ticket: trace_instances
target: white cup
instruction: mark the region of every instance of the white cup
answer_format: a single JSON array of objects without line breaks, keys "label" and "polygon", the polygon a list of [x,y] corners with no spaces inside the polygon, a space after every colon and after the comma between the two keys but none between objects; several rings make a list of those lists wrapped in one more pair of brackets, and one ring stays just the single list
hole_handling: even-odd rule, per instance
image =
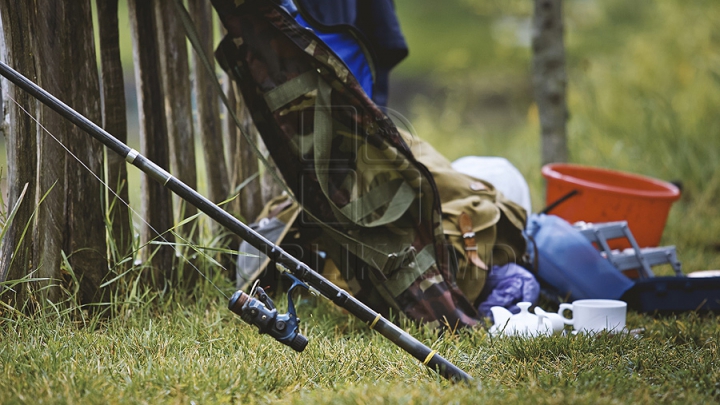
[{"label": "white cup", "polygon": [[564,311],[569,310],[573,313],[571,319],[565,318],[565,323],[573,326],[576,331],[588,333],[598,333],[603,331],[616,332],[620,332],[625,328],[626,320],[627,305],[624,301],[604,299],[585,299],[583,300],[576,300],[572,304],[564,303],[560,305],[558,313],[564,316]]}]

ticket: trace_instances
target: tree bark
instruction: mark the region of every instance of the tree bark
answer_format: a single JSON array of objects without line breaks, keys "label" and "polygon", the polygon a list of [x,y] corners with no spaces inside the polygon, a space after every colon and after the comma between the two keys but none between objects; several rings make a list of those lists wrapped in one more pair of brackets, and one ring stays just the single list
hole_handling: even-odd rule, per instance
[{"label": "tree bark", "polygon": [[[15,229],[11,229],[3,249],[19,249],[18,254],[3,254],[3,260],[12,260],[12,264],[1,278],[18,279],[29,275],[33,278],[48,279],[32,284],[23,284],[41,291],[40,301],[57,299],[59,288],[42,288],[60,281],[73,282],[68,272],[72,271],[79,282],[80,299],[84,304],[103,298],[97,295],[99,286],[107,271],[105,232],[101,187],[95,176],[102,176],[102,147],[49,109],[33,100],[22,91],[13,90],[19,102],[27,105],[27,113],[13,107],[10,112],[9,165],[11,176],[11,204],[17,200],[16,188],[30,182],[31,187],[12,226],[29,226],[23,240],[18,239]],[[74,2],[33,0],[25,2],[3,1],[1,10],[6,36],[9,40],[9,61],[22,73],[92,120],[99,121],[99,87],[94,49],[90,0],[79,0]],[[67,255],[70,267],[64,273],[61,268],[63,250]],[[36,216],[30,222],[26,209],[36,210]],[[38,121],[30,121],[29,114],[36,114]],[[83,161],[82,165],[70,156],[74,156]],[[65,152],[63,145],[69,149],[69,154]]]},{"label": "tree bark", "polygon": [[[6,201],[10,210],[15,206],[25,185],[29,185],[14,220],[8,226],[0,248],[0,282],[22,278],[33,269],[33,242],[30,235],[22,236],[24,227],[31,221],[35,205],[37,169],[35,123],[21,108],[33,113],[37,104],[32,97],[22,90],[3,79],[3,95],[16,101],[6,100],[6,109],[2,112],[9,114],[8,125],[2,128],[6,139],[7,159],[8,197]],[[34,36],[31,11],[31,4],[14,0],[0,0],[0,16],[2,24],[4,51],[2,57],[12,67],[31,78],[36,78],[33,41]],[[0,290],[3,300],[12,303],[24,302],[25,296],[23,286],[15,286],[14,293]]]},{"label": "tree bark", "polygon": [[[238,186],[243,180],[242,163],[239,159],[239,131],[233,118],[227,107],[223,106],[224,117],[223,124],[223,136],[225,157],[228,167],[229,194],[236,195],[235,191]],[[228,101],[229,109],[235,112],[237,109],[237,100],[233,83],[229,75],[223,74],[223,89]],[[238,196],[226,206],[226,210],[237,215],[241,215],[241,198]]]},{"label": "tree bark", "polygon": [[[208,196],[211,201],[218,203],[226,199],[229,194],[227,165],[225,161],[221,126],[219,116],[219,107],[218,96],[215,92],[211,81],[217,80],[215,76],[208,74],[198,55],[194,52],[194,60],[195,90],[199,122],[198,126],[202,142],[207,176]],[[189,0],[189,10],[198,31],[203,48],[206,52],[206,56],[214,68],[214,58],[212,54],[213,44],[213,31],[211,7],[209,2],[202,0]]]},{"label": "tree bark", "polygon": [[250,137],[250,141],[237,130],[236,135],[238,139],[236,142],[236,148],[233,154],[234,160],[239,162],[240,166],[238,170],[239,184],[246,180],[252,176],[256,176],[253,180],[246,184],[240,192],[239,198],[241,215],[248,221],[254,221],[263,208],[263,196],[261,192],[261,178],[259,175],[259,161],[250,142],[257,145],[258,134],[242,97],[241,92],[236,88],[236,83],[233,81],[234,92],[237,96],[238,101],[236,108],[236,113],[243,126],[243,131]]},{"label": "tree bark", "polygon": [[[104,176],[104,153],[102,144],[91,138],[76,126],[69,124],[68,147],[73,154],[83,161],[84,165],[73,159],[66,159],[67,221],[65,246],[66,252],[70,252],[69,263],[79,276],[82,303],[96,302],[103,299],[103,295],[99,288],[108,271],[106,236],[103,210],[104,206],[103,194],[104,190],[100,181]],[[64,80],[69,83],[70,99],[70,106],[95,123],[102,123],[100,103],[101,99],[94,41],[91,0],[75,0],[71,2],[63,2],[67,8],[66,18],[62,23],[68,26],[67,46],[68,68],[64,72]]]},{"label": "tree bark", "polygon": [[[59,279],[67,224],[66,166],[71,158],[58,142],[68,146],[68,139],[67,135],[70,125],[48,107],[38,103],[38,120],[57,141],[41,129],[37,127],[38,184],[36,205],[44,196],[44,201],[38,206],[36,222],[32,234],[35,242],[34,257],[38,278]],[[62,73],[69,68],[67,42],[68,32],[65,23],[66,11],[64,5],[56,1],[39,7],[37,1],[33,1],[37,34],[35,40],[37,84],[65,102],[69,103],[69,86]],[[54,301],[59,292],[55,289],[45,289],[46,297]],[[53,63],[43,63],[52,59]]]},{"label": "tree bark", "polygon": [[566,101],[566,87],[567,79],[565,65],[565,54],[563,36],[562,0],[534,0],[534,7],[532,41],[533,56],[532,61],[532,73],[535,98],[538,109],[541,127],[542,149],[542,164],[557,162],[566,162],[568,158],[568,150],[566,136],[566,123],[568,115]]},{"label": "tree bark", "polygon": [[[164,91],[164,103],[167,120],[169,141],[170,165],[172,173],[178,178],[193,189],[197,189],[196,154],[193,131],[190,74],[187,45],[183,28],[174,13],[166,12],[174,9],[173,0],[157,0],[155,9],[158,29],[160,63],[162,80]],[[177,209],[177,222],[197,214],[197,209],[193,206],[176,197],[174,201]],[[193,239],[192,229],[197,229],[197,224],[189,223],[180,231],[185,238]]]},{"label": "tree bark", "polygon": [[[99,26],[99,36],[102,68],[101,75],[103,94],[103,128],[122,142],[127,142],[127,125],[124,82],[119,44],[118,11],[118,0],[96,0]],[[108,217],[111,224],[113,241],[111,251],[116,265],[131,254],[133,236],[130,212],[125,202],[129,202],[127,168],[125,160],[115,152],[107,152],[106,156],[107,162],[107,183],[110,188],[117,196],[108,194]]]},{"label": "tree bark", "polygon": [[260,183],[262,200],[265,203],[283,192],[283,186],[277,182],[275,178],[270,174],[269,170],[272,170],[279,174],[279,170],[274,162],[261,138],[257,137],[261,153],[265,156],[269,166],[264,168],[263,169]]},{"label": "tree bark", "polygon": [[[157,36],[153,3],[145,0],[129,0],[128,5],[132,31],[133,47],[140,125],[141,153],[167,171],[169,165],[167,129],[163,107],[164,101],[162,83],[160,79],[160,71]],[[147,176],[143,174],[141,187],[142,197],[142,214],[146,222],[141,233],[141,243],[144,245],[155,239],[158,234],[162,234],[162,238],[172,243],[175,239],[166,231],[173,226],[171,192]],[[156,248],[151,245],[143,249],[143,261],[152,260],[151,281],[158,287],[162,286],[172,272],[173,252],[171,246],[161,245]]]}]

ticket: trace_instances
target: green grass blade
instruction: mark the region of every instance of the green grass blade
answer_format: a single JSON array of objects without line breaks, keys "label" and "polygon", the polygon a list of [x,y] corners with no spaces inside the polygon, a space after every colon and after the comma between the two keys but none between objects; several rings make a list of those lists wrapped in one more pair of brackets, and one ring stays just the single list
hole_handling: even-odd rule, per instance
[{"label": "green grass blade", "polygon": [[22,191],[19,196],[17,201],[15,205],[11,211],[0,233],[0,245],[1,245],[5,235],[13,220],[16,215],[23,200],[27,190],[29,186],[29,183],[26,183]]}]

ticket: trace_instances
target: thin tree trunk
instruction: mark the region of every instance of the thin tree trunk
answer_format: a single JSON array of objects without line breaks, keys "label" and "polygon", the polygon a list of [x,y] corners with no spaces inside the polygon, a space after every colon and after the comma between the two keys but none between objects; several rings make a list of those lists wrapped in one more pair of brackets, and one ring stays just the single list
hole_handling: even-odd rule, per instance
[{"label": "thin tree trunk", "polygon": [[[19,254],[3,254],[3,260],[9,259],[19,267],[3,273],[3,278],[18,279],[29,275],[34,278],[46,279],[33,286],[43,294],[39,299],[55,300],[59,292],[57,288],[42,288],[64,279],[61,267],[63,249],[67,254],[70,266],[80,283],[80,300],[87,303],[98,300],[98,288],[107,271],[104,219],[100,184],[93,174],[100,176],[103,168],[102,148],[49,109],[30,99],[23,91],[14,91],[18,101],[27,104],[27,114],[12,107],[9,155],[9,170],[13,178],[11,182],[11,203],[17,200],[16,188],[30,182],[31,188],[26,195],[21,213],[13,224],[29,228],[22,242],[11,228],[5,247],[18,246]],[[90,0],[73,1],[2,2],[2,16],[6,33],[10,37],[9,62],[41,86],[92,120],[99,121],[99,91],[92,30]],[[64,151],[63,145],[87,167],[89,171]],[[29,222],[26,209],[37,210],[36,216]],[[38,122],[29,121],[28,113],[37,115]]]},{"label": "thin tree trunk", "polygon": [[[229,195],[227,166],[225,161],[221,126],[219,118],[219,106],[218,97],[211,83],[217,78],[213,75],[209,75],[196,52],[194,58],[195,90],[199,124],[198,126],[202,142],[207,176],[208,196],[210,200],[217,203],[226,199]],[[212,16],[210,3],[203,0],[189,0],[189,10],[198,31],[202,45],[206,52],[206,57],[214,65],[214,58],[212,54],[213,42]]]},{"label": "thin tree trunk", "polygon": [[[96,0],[99,26],[99,34],[102,68],[101,74],[104,104],[103,115],[103,128],[122,142],[127,142],[127,125],[124,82],[119,44],[118,11],[118,0]],[[132,251],[132,228],[129,209],[125,202],[129,202],[127,168],[125,160],[114,152],[107,152],[106,156],[107,162],[107,183],[111,189],[118,197],[108,194],[108,216],[112,229],[112,235],[115,250],[111,256],[118,262],[130,255]]]},{"label": "thin tree trunk", "polygon": [[[7,159],[8,197],[6,201],[10,209],[15,206],[25,185],[29,185],[23,200],[12,223],[7,224],[8,228],[0,246],[0,281],[20,279],[30,272],[33,267],[32,255],[33,251],[33,242],[30,235],[22,235],[24,227],[31,221],[33,211],[35,207],[37,162],[36,155],[35,123],[14,101],[6,100],[6,110],[9,116],[9,125],[3,127],[3,132],[6,139]],[[2,27],[4,49],[2,57],[8,64],[20,72],[32,78],[36,77],[35,69],[31,11],[31,4],[14,0],[0,0],[0,15]],[[32,96],[3,79],[3,96],[7,95],[29,112],[34,112],[36,103]],[[3,300],[12,303],[23,302],[25,298],[23,286],[16,286],[14,295],[0,289]]]},{"label": "thin tree trunk", "polygon": [[[38,119],[45,129],[57,139],[57,141],[42,129],[37,127],[38,186],[35,205],[44,197],[44,201],[38,206],[33,236],[35,242],[34,259],[37,270],[35,274],[38,278],[59,280],[62,261],[62,251],[65,246],[67,221],[67,212],[66,173],[69,157],[58,141],[69,147],[68,134],[71,125],[48,107],[38,103]],[[35,39],[35,56],[37,63],[37,84],[67,103],[71,104],[68,82],[65,78],[65,73],[70,67],[68,53],[68,27],[65,20],[66,14],[65,4],[56,0],[40,7],[37,1],[32,1],[35,13],[34,18],[37,35]],[[47,299],[54,301],[60,292],[53,288],[43,290]]]},{"label": "thin tree trunk", "polygon": [[[236,195],[235,189],[243,181],[242,164],[238,157],[239,147],[238,139],[239,131],[234,120],[227,108],[223,106],[224,116],[223,131],[225,159],[228,165],[229,194]],[[230,108],[234,113],[237,108],[237,100],[233,83],[229,75],[224,74],[223,88]],[[241,200],[239,196],[227,205],[226,210],[237,215],[241,215]]]},{"label": "thin tree trunk", "polygon": [[[164,101],[158,56],[157,35],[153,3],[145,0],[129,0],[128,4],[132,31],[134,59],[139,111],[141,151],[145,156],[167,170],[169,165],[168,146],[168,139],[164,111]],[[142,214],[147,223],[141,233],[141,243],[146,244],[157,237],[156,232],[163,234],[163,238],[169,242],[175,241],[171,234],[165,232],[173,226],[171,192],[144,174],[142,180]],[[172,270],[174,252],[170,246],[162,245],[156,248],[151,245],[142,251],[144,262],[152,257],[152,264],[155,269],[152,273],[155,285],[160,287]]]},{"label": "thin tree trunk", "polygon": [[[100,181],[104,176],[104,152],[102,144],[90,138],[73,124],[68,133],[68,144],[70,151],[83,161],[85,167],[73,159],[68,159],[66,180],[67,200],[67,217],[66,252],[70,252],[69,263],[76,272],[81,272],[80,285],[80,294],[84,303],[96,302],[103,299],[104,293],[98,290],[108,272],[107,249],[104,215],[104,190]],[[102,120],[100,103],[101,99],[93,30],[91,0],[75,0],[66,4],[67,16],[64,22],[69,28],[67,41],[69,69],[64,72],[66,81],[70,84],[71,106],[95,123],[101,124]]]},{"label": "thin tree trunk", "polygon": [[[164,103],[168,129],[171,170],[175,176],[193,189],[197,188],[196,155],[193,131],[190,73],[186,39],[179,19],[175,18],[175,13],[168,13],[167,10],[174,10],[173,0],[157,0],[155,9],[157,21],[159,42],[161,73],[165,99]],[[197,214],[197,209],[193,206],[176,197],[174,201],[178,209],[177,218],[178,222]],[[198,227],[193,223],[188,223],[181,231],[184,237],[194,239],[191,229]]]},{"label": "thin tree trunk", "polygon": [[[239,99],[236,108],[236,112],[243,125],[244,132],[250,137],[250,141],[237,130],[238,139],[236,143],[237,146],[234,153],[234,159],[240,162],[240,168],[238,173],[241,183],[252,176],[256,176],[253,180],[247,183],[240,192],[239,198],[241,206],[240,211],[243,217],[250,221],[254,221],[263,207],[263,196],[261,192],[261,179],[259,175],[259,163],[258,158],[255,154],[251,142],[256,145],[258,137],[257,130],[253,124],[241,94],[236,88],[235,93]],[[232,87],[236,87],[235,81]]]},{"label": "thin tree trunk", "polygon": [[566,136],[566,123],[568,114],[566,103],[566,87],[567,79],[565,65],[565,54],[563,38],[563,31],[562,0],[534,0],[534,7],[532,45],[533,52],[532,73],[535,98],[538,108],[541,127],[542,147],[542,164],[568,161],[568,150]]},{"label": "thin tree trunk", "polygon": [[270,173],[269,170],[272,170],[278,173],[280,172],[268,152],[266,147],[262,140],[257,136],[261,153],[265,156],[270,166],[263,168],[260,185],[263,204],[275,197],[279,195],[283,192],[283,188]]}]

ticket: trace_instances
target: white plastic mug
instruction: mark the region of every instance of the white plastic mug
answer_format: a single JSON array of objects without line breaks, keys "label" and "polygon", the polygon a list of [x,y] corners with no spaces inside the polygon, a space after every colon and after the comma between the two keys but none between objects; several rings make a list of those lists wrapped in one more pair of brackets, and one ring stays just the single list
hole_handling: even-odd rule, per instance
[{"label": "white plastic mug", "polygon": [[582,300],[576,300],[572,304],[566,303],[561,304],[558,313],[564,316],[564,311],[568,310],[572,311],[572,319],[565,318],[565,323],[573,326],[576,331],[588,333],[598,333],[603,331],[616,332],[620,332],[625,328],[626,320],[627,305],[624,301],[604,299],[586,299]]}]

